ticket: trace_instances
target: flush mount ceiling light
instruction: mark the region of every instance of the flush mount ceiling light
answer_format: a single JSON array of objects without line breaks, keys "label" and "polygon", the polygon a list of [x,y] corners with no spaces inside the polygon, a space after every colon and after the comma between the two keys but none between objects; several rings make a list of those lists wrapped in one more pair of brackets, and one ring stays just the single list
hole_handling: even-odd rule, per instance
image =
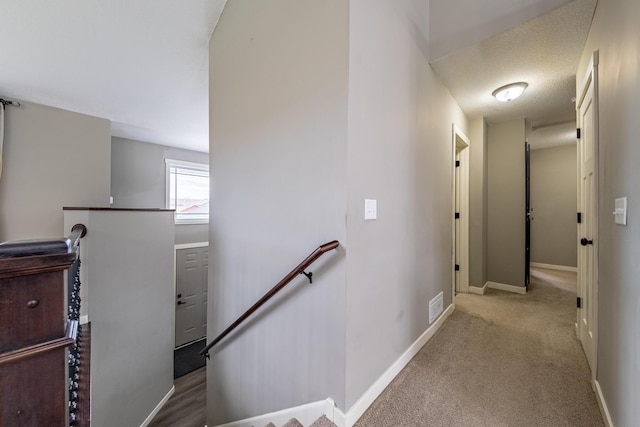
[{"label": "flush mount ceiling light", "polygon": [[492,94],[498,101],[505,102],[511,101],[519,97],[524,91],[528,86],[528,84],[524,82],[518,82],[503,86],[499,88],[492,92]]}]

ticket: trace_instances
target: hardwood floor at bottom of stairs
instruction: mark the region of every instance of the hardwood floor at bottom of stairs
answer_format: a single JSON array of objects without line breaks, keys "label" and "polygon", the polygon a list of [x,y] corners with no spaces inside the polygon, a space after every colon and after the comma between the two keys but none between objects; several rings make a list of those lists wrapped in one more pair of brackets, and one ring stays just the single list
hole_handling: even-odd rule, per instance
[{"label": "hardwood floor at bottom of stairs", "polygon": [[206,368],[203,367],[175,380],[175,392],[151,422],[148,427],[203,427],[206,422]]}]

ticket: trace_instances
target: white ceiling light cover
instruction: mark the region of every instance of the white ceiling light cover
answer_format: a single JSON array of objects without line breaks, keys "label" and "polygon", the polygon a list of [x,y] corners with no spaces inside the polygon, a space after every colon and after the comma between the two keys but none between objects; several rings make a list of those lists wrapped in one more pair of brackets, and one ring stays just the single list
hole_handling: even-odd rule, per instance
[{"label": "white ceiling light cover", "polygon": [[498,101],[504,102],[508,102],[520,97],[528,86],[528,84],[524,82],[518,82],[503,86],[495,90],[492,94]]}]

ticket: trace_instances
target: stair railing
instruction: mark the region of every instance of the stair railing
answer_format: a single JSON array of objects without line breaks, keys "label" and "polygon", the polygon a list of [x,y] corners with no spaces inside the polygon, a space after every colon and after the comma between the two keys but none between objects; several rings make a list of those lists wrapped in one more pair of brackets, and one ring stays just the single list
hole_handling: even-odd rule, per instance
[{"label": "stair railing", "polygon": [[320,246],[316,249],[291,271],[270,290],[235,321],[206,346],[200,353],[200,355],[210,358],[209,350],[224,338],[242,323],[264,304],[290,283],[296,277],[301,274],[306,276],[312,284],[313,273],[304,271],[326,252],[336,249],[339,245],[339,241],[335,240]]}]

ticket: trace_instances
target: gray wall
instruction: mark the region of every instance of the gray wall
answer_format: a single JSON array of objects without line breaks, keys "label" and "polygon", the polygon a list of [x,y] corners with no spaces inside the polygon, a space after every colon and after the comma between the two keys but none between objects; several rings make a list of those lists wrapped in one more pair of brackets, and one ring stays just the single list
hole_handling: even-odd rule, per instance
[{"label": "gray wall", "polygon": [[70,230],[63,230],[63,206],[108,206],[110,182],[110,121],[103,119],[22,101],[21,108],[7,107],[5,118],[5,132],[2,176],[0,180],[0,241],[22,239],[66,236]]},{"label": "gray wall", "polygon": [[83,266],[86,270],[86,284],[89,288],[88,298],[92,340],[91,363],[91,424],[97,427],[118,426],[139,426],[173,386],[174,309],[175,305],[173,282],[173,212],[88,211],[66,211],[70,223],[84,213],[83,223],[87,225],[88,233],[80,246],[89,256],[83,259]]},{"label": "gray wall", "polygon": [[[452,122],[468,134],[467,119],[451,95],[435,75],[427,61],[427,35],[428,9],[425,1],[351,0],[350,6],[349,111],[348,176],[347,320],[346,409],[350,407],[428,327],[428,304],[439,292],[444,292],[444,307],[451,305],[452,297]],[[377,221],[363,221],[364,198],[378,199],[378,217]]]},{"label": "gray wall", "polygon": [[[165,164],[165,158],[208,164],[209,160],[208,154],[199,152],[132,140],[114,137],[111,144],[111,194],[114,199],[113,208],[165,208],[166,169]],[[208,241],[208,224],[175,224],[175,244]]]},{"label": "gray wall", "polygon": [[577,202],[577,153],[575,144],[531,151],[531,205],[533,209],[531,227],[531,262],[573,267],[577,267],[577,226],[576,222]]},{"label": "gray wall", "polygon": [[[211,213],[210,240],[214,242],[209,279],[208,338],[212,339],[319,245],[335,239],[346,245],[346,180],[348,37],[349,3],[343,0],[311,1],[274,0],[253,2],[229,0],[210,43],[210,142],[213,209]],[[344,408],[345,332],[345,247],[324,256],[311,270],[315,273],[312,286],[300,275],[260,313],[221,344],[207,365],[207,425],[214,425],[332,397]]]},{"label": "gray wall", "polygon": [[525,130],[525,120],[520,119],[488,126],[488,157],[487,170],[488,192],[488,281],[517,286],[524,286],[525,264],[525,156],[524,152]]},{"label": "gray wall", "polygon": [[[274,283],[316,244],[336,238],[343,244],[339,252],[330,255],[313,285],[294,290],[221,347],[208,366],[208,424],[215,424],[332,397],[345,412],[428,327],[428,302],[443,291],[445,308],[452,303],[452,122],[467,133],[468,120],[428,65],[424,24],[429,18],[424,2],[414,1],[400,3],[390,0],[303,2],[275,0],[253,4],[229,1],[211,42],[211,161],[215,210],[211,217],[211,239],[216,242],[212,257],[209,318],[211,338]],[[378,199],[378,220],[363,221],[364,198]]]},{"label": "gray wall", "polygon": [[[640,418],[640,407],[637,403],[640,390],[640,289],[638,282],[640,271],[640,216],[640,170],[637,163],[640,158],[640,145],[637,140],[640,133],[640,58],[638,52],[640,4],[637,0],[599,1],[577,75],[577,80],[580,87],[593,51],[599,49],[599,114],[600,153],[599,174],[599,256],[598,355],[597,378],[615,426],[633,426]],[[615,225],[613,215],[614,199],[628,195],[628,226]]]},{"label": "gray wall", "polygon": [[482,287],[487,282],[488,220],[488,207],[487,198],[488,194],[487,181],[488,174],[487,169],[487,136],[488,128],[484,118],[477,118],[470,121],[469,129],[470,146],[469,193],[469,286]]}]

